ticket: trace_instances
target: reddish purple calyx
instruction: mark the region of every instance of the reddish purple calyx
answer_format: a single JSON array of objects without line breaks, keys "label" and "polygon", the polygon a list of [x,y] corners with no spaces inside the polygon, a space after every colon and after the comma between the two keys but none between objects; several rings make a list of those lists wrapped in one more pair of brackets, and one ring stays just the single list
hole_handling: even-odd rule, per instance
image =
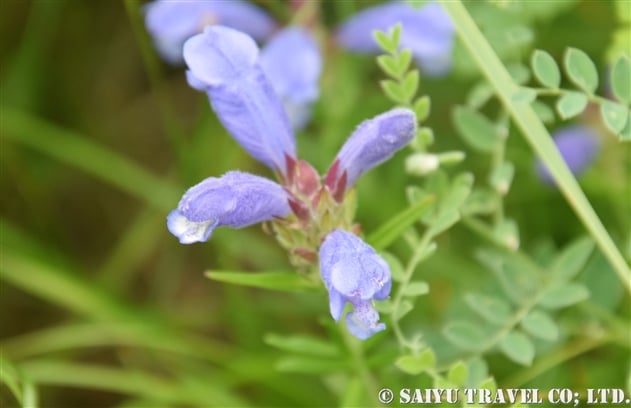
[{"label": "reddish purple calyx", "polygon": [[346,190],[348,178],[346,169],[342,170],[340,168],[340,162],[337,158],[333,164],[330,168],[325,177],[325,185],[329,190],[334,199],[340,204],[343,200]]}]

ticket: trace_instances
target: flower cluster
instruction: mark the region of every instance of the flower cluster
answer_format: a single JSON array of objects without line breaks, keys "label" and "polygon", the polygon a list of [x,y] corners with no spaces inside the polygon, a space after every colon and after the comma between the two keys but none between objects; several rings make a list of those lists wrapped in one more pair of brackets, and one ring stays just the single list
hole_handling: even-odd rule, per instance
[{"label": "flower cluster", "polygon": [[[235,140],[253,157],[271,168],[278,175],[279,183],[251,174],[233,171],[218,178],[211,177],[191,188],[184,194],[177,208],[169,214],[167,224],[170,231],[184,244],[207,241],[216,227],[225,226],[239,228],[266,221],[281,244],[290,251],[292,262],[299,266],[316,264],[319,255],[320,273],[329,293],[331,315],[336,320],[340,319],[347,302],[355,308],[346,318],[348,329],[358,338],[364,339],[385,328],[372,304],[372,300],[383,300],[389,295],[391,284],[389,267],[379,255],[356,235],[358,227],[353,224],[353,187],[361,175],[386,160],[411,141],[416,132],[417,121],[414,113],[407,109],[392,109],[360,124],[342,147],[323,179],[312,166],[298,157],[293,132],[281,100],[273,88],[263,66],[265,60],[253,39],[246,34],[224,26],[207,26],[203,33],[193,36],[184,45],[183,55],[188,68],[187,76],[191,85],[208,93],[212,108]],[[304,85],[299,83],[287,91],[292,92]],[[300,91],[308,94],[314,91],[305,88]]]}]

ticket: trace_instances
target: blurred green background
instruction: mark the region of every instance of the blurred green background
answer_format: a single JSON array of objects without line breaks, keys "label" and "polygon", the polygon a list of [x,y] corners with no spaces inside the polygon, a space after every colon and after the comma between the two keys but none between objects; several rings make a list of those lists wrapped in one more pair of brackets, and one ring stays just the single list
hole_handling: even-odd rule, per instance
[{"label": "blurred green background", "polygon": [[[153,52],[140,15],[141,2],[60,0],[4,1],[0,4],[1,117],[1,217],[2,266],[0,324],[4,372],[15,369],[17,378],[36,383],[41,406],[202,406],[204,401],[216,406],[336,406],[335,377],[277,372],[271,368],[281,354],[262,340],[265,333],[305,333],[325,337],[331,330],[326,293],[282,293],[237,287],[207,280],[205,270],[262,271],[292,270],[283,252],[258,226],[241,230],[219,229],[207,244],[184,246],[166,231],[165,218],[186,188],[203,179],[235,169],[271,176],[270,171],[254,161],[231,139],[210,110],[205,96],[187,86],[183,69],[164,65]],[[325,66],[312,125],[297,135],[300,155],[324,172],[342,143],[359,122],[391,107],[377,85],[381,74],[372,57],[350,55],[336,48],[331,37],[322,36]],[[508,155],[516,165],[515,186],[507,198],[506,212],[518,221],[524,249],[543,254],[585,232],[582,226],[556,189],[541,185],[534,175],[532,151],[516,132],[509,141]],[[534,37],[525,44],[508,47],[507,60],[527,62],[532,48],[546,49],[559,61],[566,46],[584,49],[597,63],[602,74],[606,66],[605,53],[615,27],[613,6],[607,1],[581,1],[561,5],[555,15],[526,21]],[[414,322],[431,332],[441,327],[455,299],[467,289],[483,286],[488,274],[473,260],[474,238],[465,228],[457,228],[440,238],[440,250],[423,271],[423,278],[431,283],[432,293],[416,305]],[[585,192],[613,238],[631,252],[630,148],[603,131],[599,159],[580,180]],[[435,151],[464,148],[450,121],[453,105],[464,103],[468,91],[479,78],[459,45],[455,71],[444,79],[422,78],[422,92],[432,96],[432,113],[427,124],[435,130]],[[368,233],[406,207],[404,186],[419,182],[403,173],[403,153],[360,180],[358,220]],[[371,2],[325,2],[320,7],[323,34]],[[602,300],[618,297],[605,306],[629,321],[629,299],[617,293],[615,276],[599,279]],[[471,10],[486,21],[491,33],[497,23],[516,24],[525,16],[506,20],[498,6],[488,3]],[[483,178],[488,167],[488,158],[471,152],[460,168]],[[257,1],[281,22],[290,20],[287,2]],[[628,349],[599,350],[605,362],[629,360]],[[5,384],[0,392],[1,406],[18,405]],[[612,379],[629,369],[622,364],[608,373],[594,362],[604,377]],[[405,254],[405,247],[394,245],[394,254]],[[499,374],[510,366],[496,364]],[[589,112],[582,120],[596,123]],[[609,268],[600,260],[601,271]]]}]

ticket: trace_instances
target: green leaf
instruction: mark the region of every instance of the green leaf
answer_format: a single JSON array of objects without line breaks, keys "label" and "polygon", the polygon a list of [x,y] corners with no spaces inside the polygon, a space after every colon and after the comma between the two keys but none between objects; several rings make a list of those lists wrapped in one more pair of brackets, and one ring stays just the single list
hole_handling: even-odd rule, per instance
[{"label": "green leaf", "polygon": [[617,135],[624,129],[629,117],[629,108],[617,103],[609,101],[603,101],[600,105],[600,112],[604,123],[611,132]]},{"label": "green leaf", "polygon": [[521,324],[522,329],[532,336],[545,340],[554,341],[558,339],[559,333],[559,328],[552,318],[546,312],[539,310],[533,310],[522,319]]},{"label": "green leaf", "polygon": [[507,69],[509,73],[517,85],[521,85],[528,82],[530,78],[530,71],[526,65],[519,63],[508,64]]},{"label": "green leaf", "polygon": [[337,345],[322,339],[301,335],[284,335],[269,333],[263,337],[264,342],[269,345],[285,351],[301,354],[325,357],[335,357],[341,355],[341,351]]},{"label": "green leaf", "polygon": [[584,91],[590,94],[594,93],[598,85],[598,72],[593,62],[587,54],[581,50],[574,48],[568,48],[564,57],[564,64],[565,70],[572,82]]},{"label": "green leaf", "polygon": [[549,287],[544,292],[539,302],[542,307],[549,309],[557,309],[567,307],[587,299],[589,298],[589,291],[584,285],[573,282],[569,282]]},{"label": "green leaf", "polygon": [[618,100],[627,104],[631,103],[631,62],[628,56],[624,55],[621,55],[614,64],[611,73],[611,85],[613,93]]},{"label": "green leaf", "polygon": [[403,281],[404,277],[404,268],[399,258],[387,252],[380,252],[380,254],[388,264],[390,268],[392,280],[399,282]]},{"label": "green leaf", "polygon": [[556,106],[557,111],[560,117],[564,120],[569,119],[582,113],[586,108],[588,103],[588,99],[586,95],[582,93],[574,91],[568,91],[561,96],[558,100]]},{"label": "green leaf", "polygon": [[483,349],[485,345],[486,336],[479,326],[466,321],[459,321],[448,324],[443,330],[443,333],[447,340],[459,348],[466,351],[479,351]]},{"label": "green leaf", "polygon": [[474,180],[473,174],[464,171],[454,178],[448,191],[441,201],[442,211],[458,210],[466,201],[467,198],[471,192]]},{"label": "green leaf", "polygon": [[470,108],[474,109],[478,109],[485,105],[494,95],[493,88],[485,81],[481,81],[474,86],[467,96],[466,103]]},{"label": "green leaf", "polygon": [[253,273],[248,273],[232,271],[206,271],[205,274],[208,278],[221,282],[266,289],[289,291],[317,290],[321,287],[320,285],[309,281],[299,274],[290,272],[275,272]]},{"label": "green leaf", "polygon": [[514,220],[509,218],[505,218],[500,222],[493,227],[493,233],[498,242],[500,242],[507,248],[512,251],[518,250],[520,243],[518,224]]},{"label": "green leaf", "polygon": [[453,385],[457,387],[461,387],[465,385],[467,380],[468,374],[468,368],[464,361],[460,360],[451,365],[448,371],[447,378],[451,383]]},{"label": "green leaf", "polygon": [[400,320],[406,315],[413,309],[413,303],[408,300],[404,300],[399,303],[397,308],[393,311],[392,316],[393,320]]},{"label": "green leaf", "polygon": [[368,236],[367,241],[371,246],[377,250],[384,249],[402,235],[404,231],[410,227],[432,208],[432,204],[434,201],[434,196],[426,196],[401,212],[379,227],[375,232]]},{"label": "green leaf", "polygon": [[540,101],[534,101],[532,104],[532,108],[543,123],[548,124],[554,123],[555,119],[554,112],[548,105]]},{"label": "green leaf", "polygon": [[415,282],[411,282],[402,289],[403,296],[408,296],[412,297],[421,296],[429,293],[430,288],[428,283],[423,281],[419,281]]},{"label": "green leaf", "polygon": [[431,102],[430,97],[426,95],[419,98],[414,102],[413,109],[416,115],[418,123],[425,121],[430,114]]},{"label": "green leaf", "polygon": [[403,75],[408,69],[411,63],[412,59],[412,54],[411,50],[407,49],[403,49],[405,50],[402,50],[398,57],[397,63],[400,74]]},{"label": "green leaf", "polygon": [[513,313],[512,307],[505,301],[496,297],[479,294],[470,293],[470,294],[465,295],[464,299],[467,304],[468,305],[485,320],[491,323],[500,325],[505,323],[512,317]]},{"label": "green leaf", "polygon": [[406,105],[410,103],[416,94],[418,90],[419,82],[420,75],[418,70],[410,70],[405,76],[401,83],[401,86],[404,93]]},{"label": "green leaf", "polygon": [[511,100],[516,103],[524,103],[529,104],[537,99],[537,93],[534,89],[523,87],[519,87],[516,91],[511,97]]},{"label": "green leaf", "polygon": [[385,80],[381,80],[380,84],[385,94],[393,101],[397,103],[405,104],[407,94],[405,90],[400,83],[390,79]]},{"label": "green leaf", "polygon": [[535,356],[535,348],[533,343],[529,337],[522,333],[514,331],[503,337],[499,344],[500,349],[508,358],[517,363],[526,366],[530,366]]},{"label": "green leaf", "polygon": [[631,120],[627,120],[627,123],[625,127],[619,134],[619,140],[622,142],[631,142]]},{"label": "green leaf", "polygon": [[510,162],[503,162],[493,170],[489,175],[489,185],[497,192],[502,195],[506,195],[510,188],[514,175],[515,170],[514,165]]},{"label": "green leaf", "polygon": [[594,247],[593,241],[589,238],[585,237],[575,241],[564,249],[556,258],[551,269],[551,274],[553,278],[563,281],[569,281],[577,275],[585,265],[591,254]]},{"label": "green leaf", "polygon": [[494,394],[497,390],[497,384],[494,378],[492,377],[488,377],[483,381],[479,384],[479,388],[482,389],[491,390]]},{"label": "green leaf", "polygon": [[391,54],[395,53],[397,49],[397,42],[393,41],[389,35],[382,31],[376,30],[372,32],[373,38],[377,43],[381,49]]},{"label": "green leaf", "polygon": [[476,111],[466,107],[458,107],[454,110],[453,117],[454,123],[458,132],[466,143],[476,150],[487,153],[494,151],[498,144],[500,136],[492,122],[483,115]]},{"label": "green leaf", "polygon": [[494,193],[487,189],[476,188],[470,194],[460,210],[462,215],[486,215],[490,214],[495,210],[497,203]]},{"label": "green leaf", "polygon": [[559,68],[553,57],[545,51],[539,50],[535,50],[531,59],[531,65],[536,78],[543,86],[550,88],[558,88],[561,81],[561,76]]},{"label": "green leaf", "polygon": [[398,78],[401,74],[398,67],[397,60],[391,55],[385,54],[387,55],[381,55],[377,57],[377,63],[384,72],[391,77]]},{"label": "green leaf", "polygon": [[324,359],[320,357],[296,356],[280,358],[275,365],[275,369],[282,372],[289,372],[309,374],[320,374],[346,371],[349,369],[350,363],[346,360],[338,358],[334,359]]},{"label": "green leaf", "polygon": [[438,235],[448,229],[460,220],[460,213],[456,210],[448,210],[446,211],[441,211],[438,216],[430,221],[429,233],[434,236]]},{"label": "green leaf", "polygon": [[427,348],[419,354],[415,355],[413,354],[401,356],[396,360],[395,365],[402,371],[411,375],[417,375],[427,370],[433,369],[436,364],[436,357],[432,349]]}]

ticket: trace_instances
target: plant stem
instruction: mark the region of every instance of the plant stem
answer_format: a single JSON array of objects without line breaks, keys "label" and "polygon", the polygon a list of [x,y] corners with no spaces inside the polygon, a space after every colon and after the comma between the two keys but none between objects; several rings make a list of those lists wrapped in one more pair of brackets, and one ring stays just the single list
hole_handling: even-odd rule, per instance
[{"label": "plant stem", "polygon": [[495,90],[497,95],[533,149],[549,169],[560,190],[592,236],[616,272],[627,291],[631,294],[631,272],[626,262],[592,207],[555,146],[547,130],[529,104],[512,102],[512,97],[519,88],[514,82],[503,64],[484,37],[460,0],[441,0],[441,3],[450,16],[463,43],[483,74]]}]

